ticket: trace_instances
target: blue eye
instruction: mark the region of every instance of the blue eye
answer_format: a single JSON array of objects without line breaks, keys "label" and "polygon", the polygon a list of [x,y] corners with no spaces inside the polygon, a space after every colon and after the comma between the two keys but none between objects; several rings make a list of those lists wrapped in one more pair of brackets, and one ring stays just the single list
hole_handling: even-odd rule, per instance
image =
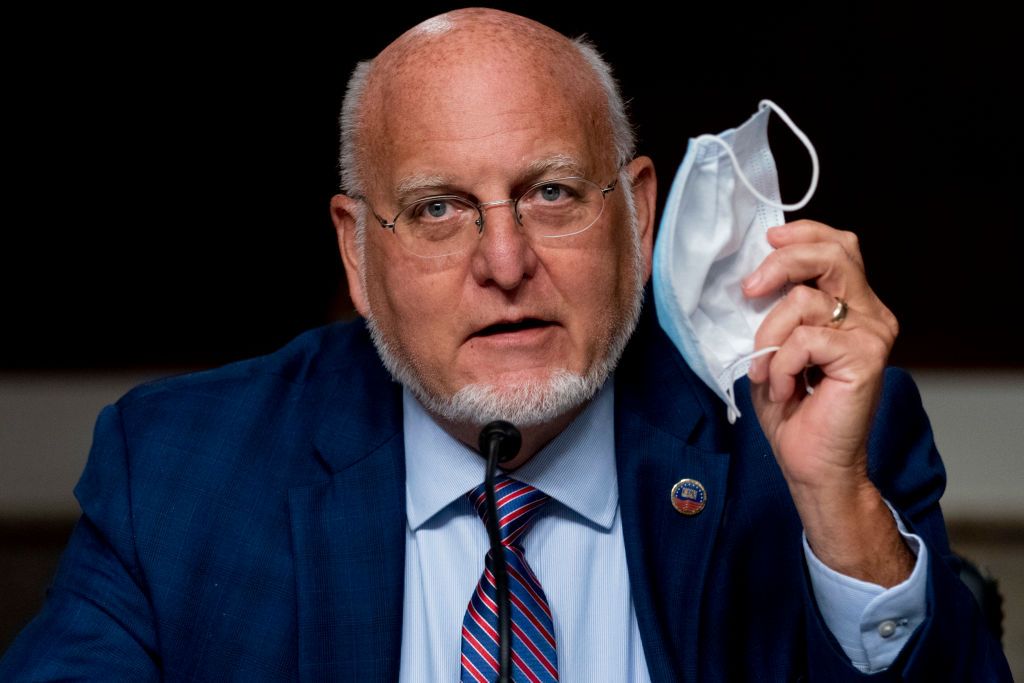
[{"label": "blue eye", "polygon": [[410,219],[416,221],[428,221],[432,222],[439,221],[446,221],[455,217],[459,212],[459,208],[451,199],[443,198],[429,199],[415,203],[407,208],[407,214]]},{"label": "blue eye", "polygon": [[545,185],[539,188],[539,193],[542,198],[547,201],[555,201],[561,198],[564,189],[561,185],[553,184]]}]

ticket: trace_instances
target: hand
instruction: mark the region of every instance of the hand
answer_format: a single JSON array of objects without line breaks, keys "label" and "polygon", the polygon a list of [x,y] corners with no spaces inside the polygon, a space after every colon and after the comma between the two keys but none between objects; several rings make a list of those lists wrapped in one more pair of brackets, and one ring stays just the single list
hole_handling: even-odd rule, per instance
[{"label": "hand", "polygon": [[[889,558],[901,552],[910,557],[878,492],[868,478],[866,445],[873,414],[879,400],[886,361],[899,330],[896,318],[868,286],[856,236],[812,221],[798,221],[768,230],[768,242],[776,248],[744,282],[744,294],[750,298],[772,294],[788,283],[795,285],[763,321],[755,337],[755,348],[781,346],[775,353],[755,359],[749,372],[755,409],[791,491],[813,551],[824,562],[838,571],[869,580],[897,583],[912,569],[912,563],[896,563],[907,571],[901,578],[870,553],[882,552]],[[809,395],[804,386],[805,368],[816,365],[822,376]],[[836,324],[831,322],[839,299],[848,305],[845,319]]]}]

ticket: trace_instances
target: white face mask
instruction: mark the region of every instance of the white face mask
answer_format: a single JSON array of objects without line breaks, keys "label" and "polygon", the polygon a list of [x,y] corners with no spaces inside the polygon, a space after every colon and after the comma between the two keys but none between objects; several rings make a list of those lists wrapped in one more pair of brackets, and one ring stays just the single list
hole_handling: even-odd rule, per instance
[{"label": "white face mask", "polygon": [[[795,211],[806,205],[816,189],[819,170],[816,152],[806,135],[795,126],[785,112],[768,99],[760,101],[757,113],[737,128],[715,135],[703,135],[691,140],[668,196],[654,251],[653,284],[659,323],[692,369],[727,405],[730,424],[740,416],[733,393],[733,383],[748,371],[752,359],[778,349],[770,346],[754,353],[754,338],[758,327],[784,292],[750,301],[742,294],[741,281],[758,267],[772,249],[765,236],[768,228],[785,223],[782,211]],[[777,172],[767,139],[767,124],[771,110],[776,112],[808,149],[812,162],[812,176],[809,190],[797,204],[781,204]]]}]

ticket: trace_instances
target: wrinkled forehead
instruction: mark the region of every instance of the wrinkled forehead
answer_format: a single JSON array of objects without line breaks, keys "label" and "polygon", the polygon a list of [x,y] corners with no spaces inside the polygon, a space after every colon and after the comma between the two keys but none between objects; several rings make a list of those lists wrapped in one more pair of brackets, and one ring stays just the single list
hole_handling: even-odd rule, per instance
[{"label": "wrinkled forehead", "polygon": [[510,178],[536,171],[555,158],[571,162],[571,173],[605,180],[614,158],[606,101],[589,66],[563,37],[563,46],[525,45],[505,37],[489,42],[479,36],[433,37],[420,41],[416,48],[375,63],[366,93],[363,135],[371,189],[395,200],[396,190],[408,177],[429,174],[465,180],[493,174],[505,167]]}]

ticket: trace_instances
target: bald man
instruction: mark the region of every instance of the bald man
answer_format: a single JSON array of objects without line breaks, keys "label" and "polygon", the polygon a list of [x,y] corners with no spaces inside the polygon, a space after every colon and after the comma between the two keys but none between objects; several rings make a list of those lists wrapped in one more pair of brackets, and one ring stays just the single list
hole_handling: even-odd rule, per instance
[{"label": "bald man", "polygon": [[[230,680],[490,681],[497,673],[496,604],[479,488],[484,466],[475,450],[481,425],[500,417],[520,427],[523,447],[501,475],[499,507],[514,602],[512,656],[516,681],[860,680],[867,675],[918,681],[1009,678],[998,646],[985,631],[971,598],[945,561],[949,553],[938,502],[944,478],[915,387],[905,374],[884,371],[897,322],[869,288],[854,236],[805,220],[770,232],[775,252],[745,282],[748,297],[764,296],[787,282],[817,281],[779,304],[758,332],[758,346],[781,346],[737,388],[742,409],[757,417],[728,426],[721,408],[641,307],[650,272],[657,181],[651,159],[634,155],[634,137],[609,68],[586,41],[572,41],[524,17],[475,8],[433,17],[407,32],[352,74],[342,112],[342,187],[331,206],[352,300],[363,321],[311,331],[270,356],[138,388],[100,414],[91,458],[76,490],[83,512],[44,608],[0,664],[4,680],[111,679]],[[813,396],[796,391],[796,378],[809,361],[825,373]],[[845,325],[829,325],[834,295],[849,303]]]}]

